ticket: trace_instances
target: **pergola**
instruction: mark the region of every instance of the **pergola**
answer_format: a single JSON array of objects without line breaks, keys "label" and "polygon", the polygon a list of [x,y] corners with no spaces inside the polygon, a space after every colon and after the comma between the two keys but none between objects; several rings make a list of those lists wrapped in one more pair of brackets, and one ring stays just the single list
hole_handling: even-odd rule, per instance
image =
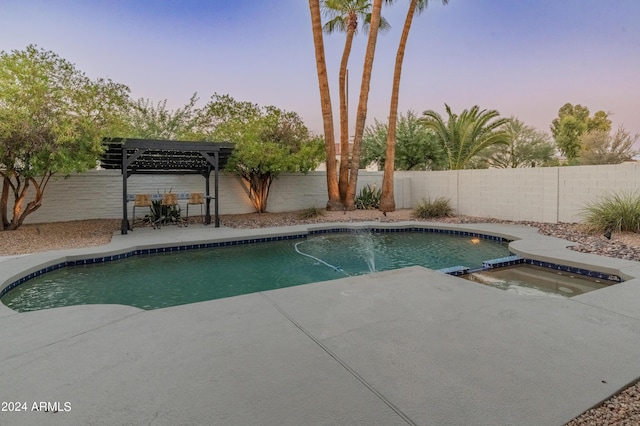
[{"label": "pergola", "polygon": [[[128,198],[127,185],[127,178],[133,174],[201,174],[205,179],[206,206],[205,221],[206,225],[211,223],[210,205],[211,198],[214,202],[215,227],[219,227],[218,202],[218,184],[219,170],[225,166],[234,149],[234,143],[176,141],[139,139],[107,139],[104,143],[106,149],[101,158],[101,166],[106,169],[118,169],[122,171],[123,181],[123,217],[121,225],[121,233],[126,235],[129,228],[127,205]],[[214,174],[214,195],[211,197],[209,178],[212,170]]]}]

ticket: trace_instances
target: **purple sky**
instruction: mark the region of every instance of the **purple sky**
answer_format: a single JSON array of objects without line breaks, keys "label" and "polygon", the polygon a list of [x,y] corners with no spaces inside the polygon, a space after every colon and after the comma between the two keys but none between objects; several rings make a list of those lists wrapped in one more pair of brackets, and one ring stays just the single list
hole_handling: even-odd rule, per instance
[{"label": "purple sky", "polygon": [[[144,97],[157,102],[166,99],[171,108],[183,106],[194,92],[198,92],[202,106],[214,92],[263,105],[273,105],[300,113],[311,130],[321,134],[322,125],[308,2],[304,0],[259,1],[255,0],[89,0],[3,0],[0,9],[0,50],[20,50],[30,43],[57,53],[93,78],[107,77],[130,86],[133,98]],[[415,19],[404,61],[399,111],[433,109],[444,114],[444,102],[457,112],[477,104],[484,109],[496,109],[504,116],[514,116],[545,132],[565,102],[586,105],[592,113],[600,109],[610,113],[614,128],[621,125],[633,133],[640,133],[640,0],[452,0],[444,7],[440,1],[432,0],[427,10]],[[370,94],[368,121],[387,119],[394,59],[408,1],[401,0],[382,11],[393,27],[387,34],[379,36]],[[350,117],[355,117],[366,35],[357,36],[350,62]],[[344,34],[324,36],[337,127],[337,75]]]}]

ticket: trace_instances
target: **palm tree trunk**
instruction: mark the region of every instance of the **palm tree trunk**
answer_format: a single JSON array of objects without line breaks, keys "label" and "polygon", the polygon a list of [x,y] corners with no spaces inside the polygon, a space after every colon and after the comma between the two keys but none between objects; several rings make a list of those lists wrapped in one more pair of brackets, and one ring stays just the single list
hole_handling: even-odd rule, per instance
[{"label": "palm tree trunk", "polygon": [[340,198],[343,203],[345,202],[349,178],[349,133],[348,114],[346,78],[348,62],[355,32],[355,28],[349,24],[347,31],[345,45],[340,65],[339,80],[340,102],[340,149],[339,188]]},{"label": "palm tree trunk", "polygon": [[358,108],[356,118],[356,122],[350,171],[349,183],[345,203],[345,207],[350,210],[355,210],[355,199],[362,140],[367,112],[367,107],[371,76],[381,12],[382,4],[382,0],[374,0],[371,16],[369,34],[365,56]]},{"label": "palm tree trunk", "polygon": [[319,0],[309,0],[309,4],[311,17],[318,78],[323,119],[326,159],[326,172],[328,196],[327,210],[341,210],[344,208],[340,198],[337,177],[335,147],[335,141],[332,108],[327,74],[323,40]]},{"label": "palm tree trunk", "polygon": [[404,25],[396,57],[391,98],[386,150],[381,199],[379,209],[384,212],[395,211],[394,182],[395,156],[396,134],[400,84],[403,61],[407,41],[413,18],[415,14],[416,5],[418,0],[411,0]]}]

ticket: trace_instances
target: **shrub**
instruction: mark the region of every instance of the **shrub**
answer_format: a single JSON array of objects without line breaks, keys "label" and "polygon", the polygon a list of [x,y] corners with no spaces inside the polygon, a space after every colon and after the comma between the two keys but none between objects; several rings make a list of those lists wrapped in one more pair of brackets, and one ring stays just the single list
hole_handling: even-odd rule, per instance
[{"label": "shrub", "polygon": [[450,204],[450,199],[443,197],[439,197],[432,201],[430,198],[424,199],[414,208],[415,216],[419,218],[424,218],[447,217],[453,216],[453,209]]},{"label": "shrub", "polygon": [[311,219],[320,216],[324,216],[324,210],[318,207],[311,207],[301,211],[299,214],[299,218],[302,219]]},{"label": "shrub", "polygon": [[[154,226],[167,223],[173,223],[180,224],[184,221],[181,215],[181,210],[179,205],[163,205],[160,198],[160,194],[158,191],[158,199],[152,200],[152,204],[150,207],[150,214],[147,214],[143,220],[143,223],[148,222]],[[171,189],[167,192],[171,194]]]},{"label": "shrub", "polygon": [[640,196],[636,193],[631,193],[623,192],[603,196],[596,202],[587,204],[582,213],[587,230],[594,233],[609,232],[640,232]]},{"label": "shrub", "polygon": [[154,225],[165,223],[181,223],[182,220],[181,215],[181,210],[179,205],[162,205],[162,200],[152,200],[151,214],[145,217],[145,221],[148,221]]},{"label": "shrub", "polygon": [[379,207],[379,205],[382,193],[382,189],[378,190],[375,185],[371,186],[367,185],[361,189],[360,193],[356,196],[355,201],[355,205],[357,209],[375,209]]}]

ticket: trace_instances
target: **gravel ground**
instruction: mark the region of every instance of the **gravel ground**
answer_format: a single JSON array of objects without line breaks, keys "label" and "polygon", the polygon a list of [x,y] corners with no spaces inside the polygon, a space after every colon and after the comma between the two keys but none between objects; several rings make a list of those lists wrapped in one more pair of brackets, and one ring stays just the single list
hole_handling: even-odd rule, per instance
[{"label": "gravel ground", "polygon": [[[0,232],[0,256],[17,255],[49,250],[95,246],[107,244],[115,232],[120,232],[120,219],[105,219],[23,225],[19,230]],[[640,261],[640,234],[631,233],[613,234],[610,240],[601,235],[586,234],[579,224],[546,224],[530,222],[512,222],[466,216],[431,220],[439,222],[454,223],[504,222],[537,227],[542,234],[558,237],[577,243],[570,248],[581,252],[594,253],[606,256]],[[301,219],[301,212],[230,215],[221,215],[221,222],[223,226],[235,228],[254,228],[328,222],[351,222],[367,220],[386,222],[413,220],[412,210],[404,209],[383,215],[378,210],[358,210],[350,212],[332,212],[322,211],[321,215],[307,219]],[[571,421],[566,426],[588,425],[593,426],[625,426],[640,425],[640,382],[636,382],[608,400]],[[200,219],[192,217],[193,223],[197,223]]]}]

